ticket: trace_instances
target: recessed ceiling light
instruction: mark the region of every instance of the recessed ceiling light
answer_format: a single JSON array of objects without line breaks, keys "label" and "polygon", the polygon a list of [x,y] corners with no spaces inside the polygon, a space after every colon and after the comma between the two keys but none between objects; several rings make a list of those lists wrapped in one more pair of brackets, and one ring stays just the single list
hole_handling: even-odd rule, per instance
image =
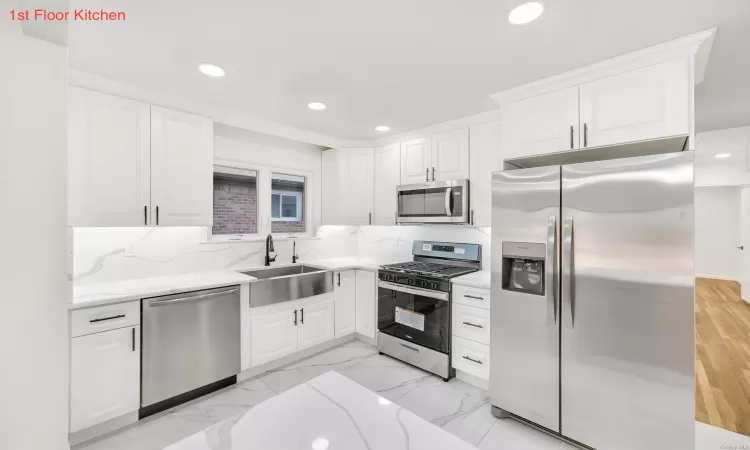
[{"label": "recessed ceiling light", "polygon": [[308,108],[309,108],[313,110],[322,110],[326,109],[326,105],[324,103],[318,102],[312,102],[308,104]]},{"label": "recessed ceiling light", "polygon": [[382,125],[380,126],[375,127],[375,130],[379,132],[386,132],[390,130],[390,127]]},{"label": "recessed ceiling light", "polygon": [[543,4],[536,2],[527,2],[513,9],[509,14],[508,19],[511,24],[525,24],[531,22],[539,17],[543,13],[544,9]]},{"label": "recessed ceiling light", "polygon": [[717,159],[724,159],[732,156],[732,154],[730,153],[719,153],[714,156]]},{"label": "recessed ceiling light", "polygon": [[200,64],[198,67],[200,71],[206,75],[213,77],[223,77],[225,74],[225,70],[218,66],[211,64]]}]

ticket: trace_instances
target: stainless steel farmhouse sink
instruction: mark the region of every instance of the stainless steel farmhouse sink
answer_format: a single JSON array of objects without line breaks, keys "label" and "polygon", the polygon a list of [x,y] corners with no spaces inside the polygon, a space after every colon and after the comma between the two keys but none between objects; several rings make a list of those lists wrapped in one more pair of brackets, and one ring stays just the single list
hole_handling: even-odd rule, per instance
[{"label": "stainless steel farmhouse sink", "polygon": [[257,307],[309,297],[333,291],[333,277],[331,271],[315,267],[303,265],[296,265],[283,267],[271,267],[239,272],[259,279],[250,283],[250,307]]}]

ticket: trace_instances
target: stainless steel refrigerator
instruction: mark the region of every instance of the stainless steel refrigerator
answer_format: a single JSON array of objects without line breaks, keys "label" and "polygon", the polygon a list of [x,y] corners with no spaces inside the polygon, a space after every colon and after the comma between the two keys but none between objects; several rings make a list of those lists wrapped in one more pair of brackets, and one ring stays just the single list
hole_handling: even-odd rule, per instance
[{"label": "stainless steel refrigerator", "polygon": [[492,181],[492,246],[491,369],[490,391],[494,414],[500,418],[510,416],[598,450],[690,449],[694,447],[694,316],[693,239],[693,152],[683,152],[495,172]]}]

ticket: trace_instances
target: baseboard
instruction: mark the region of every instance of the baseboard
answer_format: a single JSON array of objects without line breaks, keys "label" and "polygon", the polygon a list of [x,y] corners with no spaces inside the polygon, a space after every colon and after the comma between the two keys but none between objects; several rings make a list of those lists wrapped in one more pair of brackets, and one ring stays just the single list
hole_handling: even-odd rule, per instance
[{"label": "baseboard", "polygon": [[297,352],[267,363],[253,367],[237,375],[237,382],[239,383],[269,371],[274,370],[293,363],[338,346],[355,339],[355,334],[350,334]]},{"label": "baseboard", "polygon": [[359,333],[354,334],[358,340],[362,341],[371,345],[377,345],[377,339],[368,337]]},{"label": "baseboard", "polygon": [[456,370],[456,378],[460,380],[484,390],[489,392],[489,381],[462,371]]},{"label": "baseboard", "polygon": [[69,434],[69,443],[71,447],[120,429],[129,425],[136,423],[138,420],[138,411],[133,411],[133,412],[120,416],[81,430]]}]

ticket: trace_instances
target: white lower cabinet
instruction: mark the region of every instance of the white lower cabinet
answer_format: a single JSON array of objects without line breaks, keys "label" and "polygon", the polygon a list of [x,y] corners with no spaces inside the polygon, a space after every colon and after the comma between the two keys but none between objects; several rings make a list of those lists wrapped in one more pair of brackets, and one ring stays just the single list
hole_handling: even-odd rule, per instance
[{"label": "white lower cabinet", "polygon": [[138,410],[140,405],[140,325],[123,328],[75,337],[71,341],[71,388],[70,431],[75,432],[123,415]]},{"label": "white lower cabinet", "polygon": [[334,302],[332,298],[328,300],[306,306],[300,307],[300,315],[297,333],[297,346],[299,350],[310,347],[334,339]]},{"label": "white lower cabinet", "polygon": [[468,286],[452,285],[452,341],[451,346],[452,366],[457,370],[489,382],[490,352],[490,306],[491,302],[489,290]]},{"label": "white lower cabinet", "polygon": [[334,272],[334,292],[335,314],[335,337],[337,338],[356,332],[356,270],[346,270],[344,271]]},{"label": "white lower cabinet", "polygon": [[363,270],[356,270],[356,332],[364,336],[375,339],[377,310],[376,297],[377,289],[375,272]]},{"label": "white lower cabinet", "polygon": [[255,310],[251,309],[250,327],[251,365],[256,366],[282,357],[297,351],[298,347],[295,308],[290,306],[280,309],[273,306],[259,308]]},{"label": "white lower cabinet", "polygon": [[489,380],[490,366],[490,346],[479,343],[456,336],[452,337],[452,366],[456,369],[485,380]]}]

